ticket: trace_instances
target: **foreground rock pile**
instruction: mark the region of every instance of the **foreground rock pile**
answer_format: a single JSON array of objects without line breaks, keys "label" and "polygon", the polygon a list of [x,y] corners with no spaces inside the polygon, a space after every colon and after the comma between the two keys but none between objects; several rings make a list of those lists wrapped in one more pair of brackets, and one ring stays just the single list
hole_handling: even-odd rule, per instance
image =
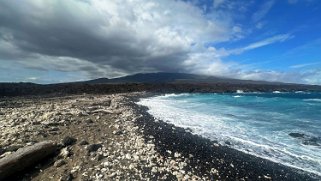
[{"label": "foreground rock pile", "polygon": [[[87,95],[51,98],[19,98],[4,99],[0,100],[0,159],[6,159],[11,156],[19,149],[34,145],[43,141],[54,141],[57,145],[57,153],[36,164],[30,169],[17,176],[17,179],[48,180],[156,180],[177,180],[205,180],[208,178],[201,178],[188,170],[189,157],[183,157],[179,152],[171,153],[170,149],[168,152],[173,156],[167,157],[162,156],[155,150],[155,139],[151,136],[146,140],[143,134],[143,130],[136,125],[135,121],[142,116],[138,115],[128,103],[130,100],[127,94],[116,94],[112,95]],[[212,167],[212,175],[218,175],[218,171]],[[141,93],[133,93],[129,96],[136,96]]]}]

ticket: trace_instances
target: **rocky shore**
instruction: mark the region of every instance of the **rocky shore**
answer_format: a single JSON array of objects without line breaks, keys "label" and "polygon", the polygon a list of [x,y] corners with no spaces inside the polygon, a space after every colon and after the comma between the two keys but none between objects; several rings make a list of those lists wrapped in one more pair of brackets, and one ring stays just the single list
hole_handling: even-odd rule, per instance
[{"label": "rocky shore", "polygon": [[[80,95],[56,97],[26,97],[4,98],[0,99],[0,166],[11,157],[20,152],[21,153],[49,141],[54,143],[54,152],[40,160],[36,159],[29,161],[34,164],[26,169],[19,169],[15,172],[7,173],[0,172],[0,180],[131,180],[315,180],[320,179],[315,176],[236,151],[195,135],[185,130],[166,123],[160,120],[156,120],[146,112],[146,108],[136,105],[135,101],[140,97],[149,95],[143,92],[125,93],[101,95]],[[39,158],[45,153],[37,151],[33,153],[41,154]],[[1,174],[6,175],[2,179]]]},{"label": "rocky shore", "polygon": [[[95,95],[95,96],[88,95],[50,98],[21,98],[3,99],[0,103],[0,127],[1,131],[0,142],[1,153],[0,158],[4,158],[9,156],[19,149],[33,145],[39,142],[50,140],[57,143],[57,152],[38,163],[31,168],[22,172],[14,173],[9,180],[125,180],[176,179],[201,179],[192,172],[185,172],[186,158],[182,158],[179,153],[174,153],[176,156],[165,158],[156,152],[153,138],[150,136],[148,141],[145,139],[141,129],[137,126],[135,122],[141,115],[135,114],[132,107],[127,104],[129,101],[128,94]],[[129,96],[139,96],[140,93],[133,93]]]}]

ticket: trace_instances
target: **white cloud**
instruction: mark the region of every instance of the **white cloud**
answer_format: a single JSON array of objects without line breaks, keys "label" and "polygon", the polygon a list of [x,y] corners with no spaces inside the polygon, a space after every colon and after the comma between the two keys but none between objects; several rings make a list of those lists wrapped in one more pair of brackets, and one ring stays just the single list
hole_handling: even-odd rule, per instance
[{"label": "white cloud", "polygon": [[263,22],[260,22],[256,23],[255,27],[258,29],[262,29],[265,25],[267,23]]},{"label": "white cloud", "polygon": [[262,47],[279,42],[283,42],[290,39],[294,37],[293,35],[289,34],[279,34],[265,39],[257,42],[252,43],[244,47],[232,49],[227,49],[223,48],[217,49],[213,47],[211,47],[212,57],[219,58],[228,57],[226,56],[241,54],[247,51]]},{"label": "white cloud", "polygon": [[196,73],[198,74],[215,75],[220,76],[225,75],[223,76],[228,76],[231,72],[235,63],[232,63],[222,62],[219,55],[219,51],[214,48],[211,47],[201,52],[190,53],[187,60],[184,62],[184,66],[185,66],[188,72]]},{"label": "white cloud", "polygon": [[275,2],[273,1],[275,0],[267,0],[269,1],[265,1],[259,9],[259,10],[255,12],[252,16],[252,20],[255,22],[257,22],[262,19],[263,19],[273,6]]},{"label": "white cloud", "polygon": [[38,77],[28,77],[27,80],[32,81],[36,81],[40,78]]},{"label": "white cloud", "polygon": [[241,48],[235,49],[229,51],[229,54],[239,54],[244,52],[247,51],[251,50],[265,46],[278,42],[283,42],[292,38],[293,38],[293,35],[289,34],[279,34],[281,35],[276,35],[274,36],[260,41],[250,44],[247,46]]},{"label": "white cloud", "polygon": [[226,3],[226,0],[214,0],[213,2],[213,6],[214,8],[218,8],[225,3]]},{"label": "white cloud", "polygon": [[217,50],[214,48],[210,48],[202,53],[195,53],[190,55],[188,60],[185,62],[185,66],[188,67],[188,71],[193,73],[200,74],[220,76],[224,76],[238,79],[249,80],[260,80],[276,82],[302,83],[308,83],[320,84],[321,73],[316,71],[307,73],[305,72],[299,72],[283,71],[285,72],[271,70],[267,70],[253,69],[253,67],[249,69],[247,68],[251,65],[241,64],[233,61],[227,62],[223,62],[217,54],[222,54],[221,50]]},{"label": "white cloud", "polygon": [[[207,42],[218,42],[227,41],[235,37],[234,35],[240,33],[240,27],[233,27],[229,18],[211,17],[211,19],[204,15],[202,9],[187,2],[167,0],[162,1],[142,0],[118,0],[108,1],[104,0],[74,1],[59,0],[55,1],[40,0],[20,1],[0,1],[0,16],[4,23],[0,32],[9,31],[10,41],[0,40],[0,44],[8,44],[1,47],[0,52],[10,52],[14,48],[23,54],[12,58],[22,61],[21,57],[40,55],[44,58],[48,58],[47,63],[51,61],[54,67],[60,67],[51,58],[62,64],[60,68],[64,71],[70,66],[66,66],[68,62],[75,63],[75,61],[60,61],[60,57],[68,57],[93,63],[98,67],[102,65],[121,70],[126,73],[133,73],[138,70],[156,70],[160,71],[184,69],[184,67],[179,67],[184,61],[195,45],[200,46]],[[4,7],[13,10],[5,11]],[[4,58],[2,53],[0,58]],[[44,63],[39,62],[39,66]],[[23,62],[30,65],[31,63]]]},{"label": "white cloud", "polygon": [[[29,69],[64,72],[76,72],[82,75],[86,74],[88,78],[107,77],[112,77],[141,72],[162,71],[168,71],[189,72],[238,78],[276,80],[284,80],[289,74],[263,70],[253,71],[245,71],[242,67],[247,66],[238,63],[222,61],[222,58],[233,54],[238,54],[274,43],[285,41],[293,37],[289,34],[277,35],[241,48],[229,50],[222,48],[206,48],[205,44],[209,43],[213,44],[221,42],[235,41],[244,37],[246,28],[240,24],[235,23],[234,18],[241,15],[247,11],[247,3],[227,0],[213,0],[214,12],[204,13],[204,9],[199,7],[192,3],[178,0],[164,0],[160,1],[144,0],[60,0],[53,1],[43,0],[16,1],[5,0],[0,2],[0,60],[7,60],[17,62]],[[272,7],[275,1],[266,1],[262,6],[252,17],[259,28],[264,17]]]},{"label": "white cloud", "polygon": [[321,85],[321,69],[313,69],[305,72],[303,72],[303,76],[302,77],[304,82],[307,83],[312,84]]},{"label": "white cloud", "polygon": [[302,64],[298,64],[290,66],[290,68],[295,69],[303,68],[312,66],[316,65],[321,64],[321,61],[317,62],[307,63]]}]

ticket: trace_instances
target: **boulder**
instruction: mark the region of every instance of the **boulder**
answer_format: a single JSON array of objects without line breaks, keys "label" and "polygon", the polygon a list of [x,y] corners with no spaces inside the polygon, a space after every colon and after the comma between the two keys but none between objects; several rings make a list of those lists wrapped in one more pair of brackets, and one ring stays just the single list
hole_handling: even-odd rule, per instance
[{"label": "boulder", "polygon": [[77,142],[77,139],[74,138],[69,136],[67,136],[62,140],[62,144],[65,146],[69,146],[72,145]]},{"label": "boulder", "polygon": [[15,152],[1,159],[0,160],[0,180],[2,180],[5,178],[25,169],[36,164],[40,161],[52,154],[55,153],[58,148],[56,144],[57,143],[55,143],[51,141],[45,141],[43,142],[37,143],[31,146],[26,147],[22,148]]},{"label": "boulder", "polygon": [[305,134],[301,133],[289,133],[289,136],[296,138],[301,138],[305,137]]}]

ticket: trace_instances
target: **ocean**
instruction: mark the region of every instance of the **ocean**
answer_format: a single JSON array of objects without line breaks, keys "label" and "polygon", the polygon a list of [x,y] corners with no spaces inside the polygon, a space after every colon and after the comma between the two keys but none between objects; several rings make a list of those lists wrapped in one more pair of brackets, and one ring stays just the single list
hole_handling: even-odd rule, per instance
[{"label": "ocean", "polygon": [[138,104],[149,107],[148,112],[156,118],[175,125],[179,127],[187,128],[193,133],[217,141],[221,144],[255,156],[263,158],[285,165],[303,170],[314,174],[321,175],[321,92],[281,92],[277,91],[264,93],[246,93],[239,90],[235,93],[208,93],[186,94],[169,94],[141,99]]}]

